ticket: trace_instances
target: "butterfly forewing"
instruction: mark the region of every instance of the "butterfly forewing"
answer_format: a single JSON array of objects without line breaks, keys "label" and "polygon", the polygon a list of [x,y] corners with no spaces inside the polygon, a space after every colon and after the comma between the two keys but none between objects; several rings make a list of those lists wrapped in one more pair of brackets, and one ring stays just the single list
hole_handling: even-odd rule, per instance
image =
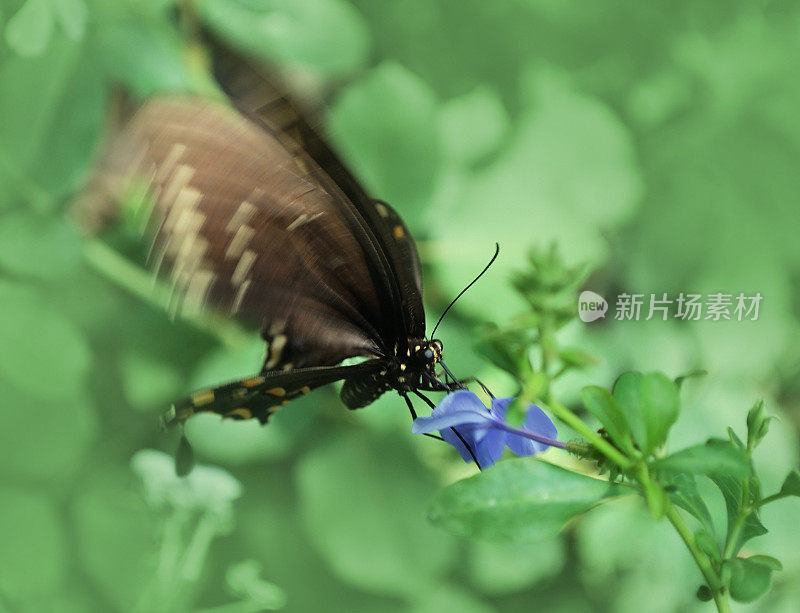
[{"label": "butterfly forewing", "polygon": [[[189,98],[164,98],[148,101],[130,124],[126,146],[140,151],[134,173],[144,181],[155,202],[149,224],[153,238],[151,259],[161,275],[168,277],[188,302],[262,320],[265,334],[282,337],[284,346],[303,346],[305,365],[334,364],[349,356],[380,354],[382,334],[388,328],[378,295],[372,286],[366,259],[340,203],[310,178],[275,138],[218,103]],[[287,364],[283,359],[270,367]]]},{"label": "butterfly forewing", "polygon": [[425,324],[422,297],[422,283],[421,268],[415,244],[406,225],[388,204],[371,198],[322,136],[318,124],[308,119],[313,114],[299,111],[296,105],[280,88],[275,86],[276,78],[255,61],[232,52],[228,48],[218,44],[212,44],[214,76],[235,104],[242,112],[259,120],[279,137],[294,154],[302,159],[309,157],[314,161],[311,171],[319,182],[331,193],[341,192],[357,210],[374,239],[379,257],[371,261],[380,274],[391,276],[392,295],[386,309],[394,313],[398,330],[412,337],[424,338]]}]

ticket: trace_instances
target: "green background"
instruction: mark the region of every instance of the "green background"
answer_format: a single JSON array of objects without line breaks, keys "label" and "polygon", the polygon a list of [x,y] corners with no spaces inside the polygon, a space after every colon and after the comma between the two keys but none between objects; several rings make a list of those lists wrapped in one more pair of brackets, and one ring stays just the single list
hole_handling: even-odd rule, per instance
[{"label": "green background", "polygon": [[[365,411],[345,412],[332,389],[318,391],[279,413],[268,427],[197,417],[186,429],[203,468],[182,484],[171,473],[170,458],[150,450],[175,451],[178,434],[156,432],[156,417],[176,396],[257,370],[263,348],[257,338],[192,320],[173,320],[147,289],[142,250],[123,228],[94,239],[81,236],[66,214],[96,155],[113,84],[138,94],[196,88],[174,2],[167,0],[2,0],[0,9],[0,611],[255,611],[283,605],[285,611],[635,611],[709,610],[692,597],[701,578],[675,534],[629,501],[594,509],[553,542],[509,547],[462,540],[427,525],[425,508],[438,487],[475,471],[447,447],[413,435],[400,398],[389,394]],[[507,280],[528,249],[557,243],[568,262],[588,262],[596,271],[585,286],[612,300],[618,292],[763,294],[759,321],[601,321],[565,329],[564,341],[590,349],[602,359],[598,367],[560,382],[560,396],[573,403],[582,384],[609,384],[623,369],[661,369],[672,375],[704,367],[710,376],[685,386],[685,407],[671,440],[675,448],[701,442],[732,424],[742,433],[745,411],[761,395],[779,416],[755,458],[766,493],[776,490],[787,469],[797,465],[800,416],[800,252],[798,202],[800,191],[800,5],[791,1],[657,2],[514,0],[204,0],[193,3],[209,28],[275,61],[326,97],[325,124],[334,143],[372,192],[397,207],[418,240],[425,268],[429,316],[433,320],[501,244],[501,258],[440,329],[449,367],[459,373],[480,375],[498,394],[514,394],[516,384],[472,352],[474,320],[502,322],[523,307]],[[736,610],[796,611],[800,596],[800,540],[797,503],[788,498],[765,509],[763,520],[770,533],[751,542],[747,552],[776,554],[784,565],[768,598]],[[551,451],[551,460],[568,465],[571,458]],[[725,516],[721,496],[714,513]]]}]

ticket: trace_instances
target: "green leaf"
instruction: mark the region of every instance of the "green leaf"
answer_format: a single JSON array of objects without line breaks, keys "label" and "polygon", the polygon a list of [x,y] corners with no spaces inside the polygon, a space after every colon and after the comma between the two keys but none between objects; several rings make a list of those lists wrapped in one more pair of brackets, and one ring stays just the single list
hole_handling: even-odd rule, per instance
[{"label": "green leaf", "polygon": [[27,211],[10,212],[0,219],[0,267],[6,271],[20,275],[27,275],[48,279],[56,279],[65,277],[76,269],[81,259],[80,241],[74,226],[62,218],[58,217],[34,215]]},{"label": "green leaf", "polygon": [[676,386],[680,389],[685,381],[692,378],[697,378],[706,376],[708,373],[708,371],[701,369],[694,370],[679,376],[674,379]]},{"label": "green leaf", "polygon": [[600,423],[606,431],[611,440],[623,451],[631,456],[635,451],[631,438],[630,426],[624,412],[611,394],[603,388],[596,386],[587,386],[582,389],[581,394],[583,402],[587,409]]},{"label": "green leaf", "polygon": [[713,536],[708,530],[702,529],[695,533],[695,540],[699,548],[716,563],[721,562],[721,554],[717,543]]},{"label": "green leaf", "polygon": [[595,365],[599,362],[598,357],[591,353],[580,349],[568,347],[559,349],[559,358],[568,366],[576,368],[584,368],[590,366]]},{"label": "green leaf", "polygon": [[[742,508],[742,480],[727,474],[714,474],[709,476],[714,483],[718,486],[722,493],[725,501],[727,514],[727,537],[730,538],[733,527]],[[760,521],[757,511],[753,511],[746,518],[733,549],[734,554],[738,552],[744,543],[753,538],[767,533],[767,530]],[[757,500],[758,490],[757,481],[751,477],[747,505],[754,506]]]},{"label": "green leaf", "polygon": [[651,463],[652,469],[679,473],[698,474],[726,474],[738,479],[747,479],[751,473],[751,463],[745,452],[737,447],[731,442],[718,439],[711,439],[704,444],[687,448]]},{"label": "green leaf", "polygon": [[768,432],[769,424],[772,418],[764,414],[764,400],[758,400],[748,413],[746,422],[748,431],[747,439],[747,449],[752,450],[761,442]]},{"label": "green leaf", "polygon": [[774,569],[773,562],[759,560],[757,555],[750,558],[737,558],[727,562],[731,570],[730,583],[730,593],[732,598],[739,602],[753,602],[765,594],[769,589],[771,582],[771,575]]},{"label": "green leaf", "polygon": [[746,449],[746,446],[731,427],[727,427],[727,431],[730,441],[739,448],[743,450]]},{"label": "green leaf", "polygon": [[614,386],[613,395],[626,415],[635,441],[643,452],[648,454],[665,442],[669,429],[678,417],[680,406],[677,385],[664,374],[656,372],[646,374],[632,372],[620,375]]},{"label": "green leaf", "polygon": [[604,498],[616,494],[616,489],[608,483],[585,476],[542,461],[521,458],[504,462],[475,476],[455,483],[438,492],[429,508],[428,517],[434,524],[458,535],[504,542],[521,542],[542,540],[556,535],[571,518],[588,510]]},{"label": "green leaf", "polygon": [[702,525],[708,533],[713,534],[715,531],[711,515],[704,501],[698,491],[697,484],[693,475],[682,473],[678,473],[672,476],[671,483],[671,487],[667,490],[670,500],[675,504],[682,508],[700,521]]},{"label": "green leaf", "polygon": [[800,497],[800,473],[796,470],[792,470],[787,476],[783,483],[779,493],[783,496],[793,496]]},{"label": "green leaf", "polygon": [[8,46],[20,55],[30,57],[42,55],[45,51],[50,41],[53,31],[53,18],[49,4],[46,0],[27,0],[22,6],[9,20],[5,30],[5,39]]}]

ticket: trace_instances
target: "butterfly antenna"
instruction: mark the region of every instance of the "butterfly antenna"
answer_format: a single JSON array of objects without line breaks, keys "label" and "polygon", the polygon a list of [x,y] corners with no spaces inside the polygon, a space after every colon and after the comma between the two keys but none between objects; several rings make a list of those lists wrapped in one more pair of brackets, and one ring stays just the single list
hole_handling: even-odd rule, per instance
[{"label": "butterfly antenna", "polygon": [[499,243],[496,243],[495,248],[495,252],[494,254],[488,263],[483,269],[450,303],[443,312],[436,324],[429,338],[435,338],[435,333],[447,312],[451,309],[460,297],[484,275],[499,255]]}]

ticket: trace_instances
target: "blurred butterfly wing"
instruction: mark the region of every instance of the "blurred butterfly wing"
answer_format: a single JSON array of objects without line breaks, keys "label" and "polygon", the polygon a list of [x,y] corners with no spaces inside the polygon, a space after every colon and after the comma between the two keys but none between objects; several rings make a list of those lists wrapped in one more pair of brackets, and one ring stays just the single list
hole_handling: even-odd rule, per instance
[{"label": "blurred butterfly wing", "polygon": [[390,325],[383,311],[382,289],[371,284],[369,262],[361,245],[370,240],[339,195],[324,190],[302,158],[289,153],[273,135],[226,106],[208,100],[178,98],[156,98],[146,102],[133,119],[120,146],[127,153],[127,173],[143,183],[153,202],[148,224],[153,240],[151,259],[155,268],[170,280],[184,301],[194,306],[208,306],[261,321],[269,346],[264,369],[282,369],[335,364],[350,356],[383,356],[383,340]]},{"label": "blurred butterfly wing", "polygon": [[331,193],[341,192],[360,214],[378,246],[378,257],[370,262],[379,275],[390,275],[391,295],[385,297],[385,309],[393,313],[396,321],[395,335],[421,338],[425,336],[425,318],[422,297],[422,282],[421,267],[415,244],[408,229],[399,216],[388,204],[370,198],[360,184],[320,134],[319,128],[311,123],[312,114],[301,112],[276,84],[276,78],[257,62],[239,55],[222,45],[211,41],[214,76],[237,108],[247,115],[258,119],[279,137],[286,147],[296,156],[312,158],[316,165],[312,170],[316,180]]}]

